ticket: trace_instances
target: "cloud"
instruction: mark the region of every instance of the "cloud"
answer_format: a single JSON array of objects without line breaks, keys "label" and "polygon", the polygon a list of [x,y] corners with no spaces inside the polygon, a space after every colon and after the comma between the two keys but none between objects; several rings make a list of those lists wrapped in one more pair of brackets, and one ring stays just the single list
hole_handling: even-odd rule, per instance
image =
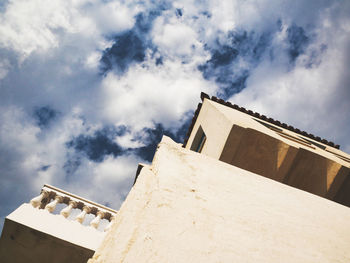
[{"label": "cloud", "polygon": [[36,108],[34,111],[34,117],[36,120],[37,125],[42,128],[43,128],[47,127],[50,123],[56,119],[59,113],[53,109],[49,106],[42,106],[44,107]]},{"label": "cloud", "polygon": [[121,203],[124,199],[132,186],[138,162],[142,161],[137,156],[131,155],[127,155],[116,158],[110,155],[105,158],[103,162],[93,162],[86,159],[82,159],[82,163],[77,169],[72,177],[69,178],[69,184],[67,184],[65,189],[83,197],[87,197],[97,202],[115,209],[118,209]]},{"label": "cloud", "polygon": [[68,2],[54,0],[44,5],[36,0],[30,1],[19,0],[0,3],[0,183],[5,186],[1,194],[0,213],[2,217],[37,194],[44,183],[49,183],[98,202],[117,208],[131,187],[137,162],[150,162],[162,134],[167,134],[179,142],[183,139],[195,108],[201,91],[227,99],[341,144],[345,150],[350,151],[348,119],[349,115],[350,78],[348,72],[350,58],[349,17],[350,5],[346,2],[318,1],[200,1],[185,0],[169,2],[77,0]]},{"label": "cloud", "polygon": [[36,153],[38,149],[36,135],[40,132],[39,128],[29,121],[22,110],[14,107],[4,109],[2,107],[0,117],[0,142],[1,146],[0,150],[1,154],[0,163],[1,164],[0,169],[2,190],[0,195],[1,197],[0,205],[4,211],[8,211],[13,208],[17,199],[23,199],[28,198],[35,188],[35,175],[39,166],[43,165],[41,158]]},{"label": "cloud", "polygon": [[298,57],[300,55],[304,53],[305,49],[306,48],[309,41],[309,39],[307,35],[306,37],[305,30],[301,27],[297,26],[294,24],[287,28],[287,38],[289,43],[288,54],[290,58],[290,61],[294,62]]},{"label": "cloud", "polygon": [[[74,148],[78,152],[84,153],[90,160],[97,162],[101,162],[105,155],[112,155],[117,156],[122,154],[123,150],[120,146],[113,141],[113,138],[119,133],[112,128],[112,131],[105,129],[101,130],[97,130],[93,135],[85,135],[81,134],[65,144],[70,148]],[[124,131],[120,134],[123,135]]]},{"label": "cloud", "polygon": [[[223,36],[218,37],[212,45],[207,45],[206,48],[210,53],[210,58],[204,63],[198,66],[198,68],[202,73],[204,78],[210,80],[215,80],[221,90],[217,94],[224,99],[230,98],[233,94],[238,93],[246,87],[246,81],[249,76],[251,70],[255,68],[260,61],[262,56],[268,51],[271,44],[271,33],[267,32],[257,33],[253,31],[249,32],[242,30],[235,31],[230,31]],[[273,26],[271,30],[275,30]]]},{"label": "cloud", "polygon": [[50,48],[59,46],[58,39],[54,31],[57,30],[63,30],[74,31],[75,27],[72,23],[74,9],[70,12],[71,9],[66,7],[64,2],[56,1],[52,1],[50,5],[43,5],[38,2],[40,1],[23,1],[12,1],[7,4],[6,8],[6,12],[1,15],[0,20],[1,20],[0,33],[2,36],[0,41],[0,45],[6,48],[13,49],[23,58],[29,55],[30,53],[39,49],[44,51]]},{"label": "cloud", "polygon": [[135,32],[131,30],[118,35],[114,39],[114,44],[109,48],[105,50],[101,60],[104,65],[102,70],[105,71],[111,70],[113,67],[121,73],[125,72],[132,63],[139,63],[145,60],[147,46],[144,42],[144,39]]},{"label": "cloud", "polygon": [[53,48],[59,48],[65,40],[66,34],[80,34],[86,37],[93,37],[98,40],[103,35],[117,33],[132,27],[134,23],[134,17],[136,10],[130,9],[124,4],[116,2],[90,1],[76,1],[64,2],[57,0],[53,0],[48,4],[43,5],[40,1],[36,0],[31,1],[19,0],[17,1],[10,1],[6,6],[5,12],[0,15],[0,36],[0,46],[9,49],[15,50],[18,54],[22,62],[27,57],[33,52],[46,52]]},{"label": "cloud", "polygon": [[135,22],[135,18],[134,17],[139,10],[139,8],[128,5],[127,4],[115,1],[104,2],[102,1],[96,1],[93,3],[87,3],[84,8],[87,12],[88,16],[92,18],[92,20],[96,25],[97,29],[96,31],[101,34],[104,35],[104,34],[109,35],[121,32],[128,29],[132,28]]},{"label": "cloud", "polygon": [[102,83],[105,107],[104,112],[105,117],[108,121],[117,125],[123,125],[132,127],[136,130],[140,130],[144,127],[153,127],[153,122],[158,122],[162,123],[167,127],[178,127],[181,119],[188,110],[192,109],[198,100],[198,95],[202,91],[211,92],[214,87],[211,83],[204,80],[199,72],[193,66],[182,64],[176,61],[166,60],[163,64],[158,66],[151,62],[134,66],[126,73],[120,77],[111,72],[104,79]]},{"label": "cloud", "polygon": [[4,60],[0,62],[0,79],[2,79],[6,76],[9,71],[11,66],[9,61],[8,59],[4,59]]},{"label": "cloud", "polygon": [[190,56],[192,57],[195,49],[202,48],[202,44],[198,41],[196,32],[192,28],[181,21],[178,17],[170,19],[170,21],[166,21],[165,17],[159,17],[156,21],[152,33],[152,38],[155,44],[158,48],[161,54],[165,54],[169,56],[183,57]]},{"label": "cloud", "polygon": [[[312,40],[306,40],[304,33],[298,29],[302,36],[302,43],[308,42],[308,46],[303,46],[303,52],[293,51],[293,58],[296,53],[294,68],[291,70],[289,65],[278,57],[273,60],[265,59],[252,73],[247,82],[247,88],[232,97],[232,101],[271,116],[318,135],[340,143],[343,149],[348,151],[350,143],[346,137],[349,131],[349,126],[345,124],[349,117],[349,79],[347,71],[349,64],[348,59],[350,48],[350,38],[341,36],[348,35],[350,27],[344,26],[349,24],[349,17],[345,15],[334,18],[336,13],[341,14],[339,8],[345,8],[336,4],[331,9],[327,9],[320,17],[316,27],[310,32],[314,35]],[[293,43],[295,50],[300,49],[300,44]],[[286,40],[291,40],[289,35]],[[292,55],[289,50],[288,56]]]}]

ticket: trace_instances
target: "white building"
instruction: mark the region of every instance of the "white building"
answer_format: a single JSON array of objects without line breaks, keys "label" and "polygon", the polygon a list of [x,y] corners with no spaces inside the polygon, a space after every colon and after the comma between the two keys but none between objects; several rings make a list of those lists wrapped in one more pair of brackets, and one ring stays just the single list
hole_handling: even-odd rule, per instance
[{"label": "white building", "polygon": [[[178,144],[164,136],[150,165],[139,165],[134,185],[118,213],[87,200],[82,200],[79,208],[83,210],[81,217],[93,210],[96,217],[93,221],[95,225],[104,217],[113,223],[109,231],[101,232],[48,212],[58,201],[68,204],[62,214],[74,206],[67,199],[79,198],[55,188],[43,189],[41,197],[32,201],[33,205],[41,204],[42,209],[34,208],[28,204],[23,205],[6,219],[0,251],[0,256],[10,262],[84,262],[95,252],[89,263],[129,262],[350,262],[350,156],[340,150],[332,143],[274,120],[207,95],[202,93],[203,104],[198,107],[184,145]],[[34,228],[35,234],[27,235],[29,244],[41,244],[42,240],[52,239],[41,249],[32,251],[37,261],[24,260],[9,261],[11,247],[19,244],[17,237],[26,231],[31,234]],[[45,191],[57,192],[45,201]],[[34,224],[35,218],[42,218],[44,223]],[[43,249],[50,255],[42,261]],[[31,254],[31,249],[27,246],[23,250]],[[12,251],[11,258],[19,255]],[[71,229],[68,234],[61,229]],[[43,226],[53,221],[50,227]],[[61,260],[55,261],[57,256],[61,256]],[[66,252],[67,246],[72,248]]]},{"label": "white building", "polygon": [[[29,263],[50,262],[54,263],[75,262],[73,263],[85,262],[90,258],[101,243],[111,225],[105,223],[110,222],[116,217],[117,211],[80,197],[49,185],[46,185],[42,188],[41,193],[38,197],[34,198],[27,204],[23,204],[12,213],[6,217],[0,241],[0,262],[17,263],[24,262]],[[90,221],[89,225],[85,224]],[[86,219],[90,216],[90,220]]]}]

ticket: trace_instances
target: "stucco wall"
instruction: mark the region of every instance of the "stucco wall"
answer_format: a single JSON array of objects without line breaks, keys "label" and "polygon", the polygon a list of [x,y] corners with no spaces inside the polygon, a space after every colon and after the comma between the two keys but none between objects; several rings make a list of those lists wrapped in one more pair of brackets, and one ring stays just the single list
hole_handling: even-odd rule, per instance
[{"label": "stucco wall", "polygon": [[249,172],[205,156],[184,149],[167,138],[163,138],[151,166],[143,168],[136,183],[121,208],[115,224],[89,263],[129,262],[271,262],[350,262],[350,208]]},{"label": "stucco wall", "polygon": [[243,169],[286,184],[335,201],[350,207],[350,160],[347,154],[336,149],[286,129],[271,124],[247,114],[207,99],[204,99],[203,103],[186,146],[187,150],[198,143],[194,139],[200,126],[206,135],[206,139],[201,153]]},{"label": "stucco wall", "polygon": [[192,131],[186,146],[187,149],[190,149],[200,125],[205,133],[207,139],[201,152],[202,154],[210,156],[214,158],[219,159],[225,145],[228,136],[230,132],[232,127],[232,123],[230,119],[223,113],[217,110],[217,109],[210,100],[205,100],[202,107]]},{"label": "stucco wall", "polygon": [[29,263],[66,263],[70,262],[79,263],[85,262],[92,256],[94,252],[101,243],[106,233],[97,230],[89,226],[82,225],[75,221],[69,220],[58,214],[52,214],[43,209],[33,208],[31,204],[23,204],[7,217],[6,217],[4,226],[0,241],[0,263],[20,263],[24,262]]}]

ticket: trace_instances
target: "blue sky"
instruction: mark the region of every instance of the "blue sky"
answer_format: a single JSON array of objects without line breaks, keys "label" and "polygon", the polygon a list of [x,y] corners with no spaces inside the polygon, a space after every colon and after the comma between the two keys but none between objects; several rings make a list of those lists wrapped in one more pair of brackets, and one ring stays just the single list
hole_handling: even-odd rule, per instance
[{"label": "blue sky", "polygon": [[162,1],[52,0],[45,4],[38,0],[9,0],[0,3],[0,224],[11,211],[38,194],[43,184],[48,183],[117,209],[129,191],[139,162],[150,162],[162,134],[170,136],[178,142],[182,141],[202,91],[264,114],[340,144],[343,151],[350,152],[350,102],[350,1],[300,1],[245,1],[241,0],[219,1]]}]

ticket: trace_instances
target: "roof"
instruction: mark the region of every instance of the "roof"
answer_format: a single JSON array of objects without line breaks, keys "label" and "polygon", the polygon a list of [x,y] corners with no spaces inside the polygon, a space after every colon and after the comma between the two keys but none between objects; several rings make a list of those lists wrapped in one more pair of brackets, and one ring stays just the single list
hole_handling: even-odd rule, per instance
[{"label": "roof", "polygon": [[[235,104],[225,101],[214,96],[210,97],[207,93],[201,92],[200,97],[203,102],[205,98],[213,101],[231,108],[247,114],[251,116],[262,120],[280,127],[291,131],[297,133],[301,135],[322,143],[329,146],[339,149],[340,145],[336,145],[332,142],[314,135],[305,131],[301,131],[301,130],[285,123],[281,123],[280,121],[274,119],[250,110],[248,110]],[[195,112],[187,133],[184,140],[183,147],[185,147],[193,128],[196,121],[202,105],[202,103],[199,103]]]}]

